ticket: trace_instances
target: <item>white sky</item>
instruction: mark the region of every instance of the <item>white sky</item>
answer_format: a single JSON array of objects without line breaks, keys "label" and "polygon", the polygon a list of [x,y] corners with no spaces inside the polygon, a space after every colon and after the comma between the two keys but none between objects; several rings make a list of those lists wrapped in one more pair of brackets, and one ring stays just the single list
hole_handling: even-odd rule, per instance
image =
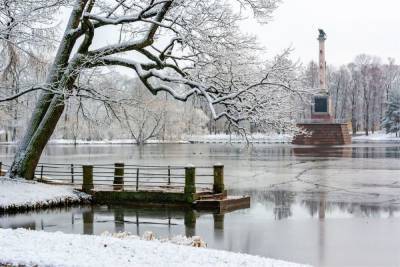
[{"label": "white sky", "polygon": [[[270,58],[289,46],[294,49],[292,56],[294,60],[298,59],[305,64],[312,60],[318,61],[318,28],[324,29],[328,37],[326,45],[327,55],[327,63],[335,65],[347,64],[353,60],[356,55],[363,53],[381,57],[385,62],[388,57],[396,58],[396,63],[400,63],[400,0],[283,0],[283,2],[273,15],[273,19],[268,25],[260,25],[253,21],[248,21],[242,25],[243,30],[257,35],[262,45],[267,48],[266,58]],[[114,31],[106,30],[97,36],[93,46],[98,46],[112,43],[118,38]],[[69,12],[65,12],[64,23],[66,22]]]},{"label": "white sky", "polygon": [[327,53],[327,63],[335,65],[346,64],[353,60],[357,54],[364,53],[381,57],[385,62],[388,57],[396,58],[396,63],[400,63],[400,0],[285,0],[275,12],[273,20],[267,25],[260,26],[254,23],[246,23],[245,30],[256,34],[261,42],[268,50],[271,56],[286,47],[291,46],[295,49],[293,53],[293,59],[299,59],[304,63],[318,59],[318,43],[316,39],[318,35],[318,28],[324,29],[328,37],[326,45]]}]

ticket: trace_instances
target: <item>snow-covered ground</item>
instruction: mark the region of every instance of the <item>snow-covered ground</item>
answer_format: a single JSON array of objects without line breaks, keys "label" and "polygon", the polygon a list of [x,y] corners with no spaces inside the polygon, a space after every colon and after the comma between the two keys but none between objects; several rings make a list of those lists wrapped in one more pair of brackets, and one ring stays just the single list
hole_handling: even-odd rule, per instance
[{"label": "snow-covered ground", "polygon": [[[123,139],[103,140],[94,140],[90,141],[84,140],[61,139],[60,139],[53,139],[49,141],[49,144],[66,144],[64,145],[71,144],[89,144],[93,145],[100,144],[98,145],[105,144],[136,144],[136,140],[132,139]],[[144,143],[149,144],[173,144],[188,143],[187,141],[179,140],[148,140]]]},{"label": "snow-covered ground", "polygon": [[364,142],[368,141],[375,142],[386,142],[384,141],[391,142],[400,142],[400,138],[395,136],[395,134],[386,134],[385,132],[379,131],[380,132],[371,133],[367,136],[364,134],[357,135],[352,137],[352,140],[356,142]]},{"label": "snow-covered ground", "polygon": [[161,242],[157,240],[147,241],[132,238],[126,239],[117,238],[105,235],[101,236],[66,234],[59,232],[51,233],[39,231],[33,231],[22,229],[13,230],[9,229],[0,229],[0,264],[7,264],[33,266],[136,266],[255,266],[294,267],[303,265],[244,254],[178,245],[167,242]]},{"label": "snow-covered ground", "polygon": [[[247,140],[244,136],[240,135],[219,134],[203,135],[199,135],[185,136],[180,140],[155,140],[157,139],[148,140],[144,143],[149,144],[176,144],[199,143],[248,143],[246,142],[255,143],[290,143],[293,136],[288,134],[279,134],[273,133],[267,134],[255,133],[257,134],[247,135]],[[133,139],[123,139],[101,140],[90,140],[92,141],[84,140],[62,139],[51,139],[48,144],[59,145],[99,145],[122,144],[136,144],[136,141]],[[17,142],[0,142],[0,144],[17,144]]]},{"label": "snow-covered ground", "polygon": [[[227,143],[231,142],[234,143],[246,143],[248,139],[249,143],[287,143],[292,141],[292,135],[286,135],[273,133],[267,134],[261,134],[257,133],[259,134],[248,135],[246,140],[245,136],[237,135],[220,134],[206,135],[186,136],[181,139],[183,140],[156,140],[154,139],[146,141],[146,144],[183,144],[191,142],[200,143],[215,143],[213,142],[222,143],[220,142]],[[48,143],[53,144],[118,144],[136,144],[136,141],[132,139],[120,139],[91,141],[83,140],[73,140],[57,139],[53,139]]]},{"label": "snow-covered ground", "polygon": [[[186,136],[179,140],[160,140],[152,139],[145,142],[147,144],[177,144],[200,143],[277,143],[291,143],[293,135],[289,134],[279,134],[273,133],[267,134],[255,133],[257,134],[248,135],[247,139],[243,136],[239,135],[219,134]],[[48,144],[57,145],[101,145],[124,144],[136,144],[135,139],[123,139],[101,140],[90,140],[92,141],[84,140],[62,139],[51,139]],[[400,141],[400,138],[395,136],[395,134],[387,134],[382,131],[379,131],[367,136],[362,133],[358,133],[356,136],[352,136],[354,141]],[[0,142],[0,144],[17,144],[17,142]]]},{"label": "snow-covered ground", "polygon": [[250,143],[290,143],[293,136],[288,134],[278,134],[274,133],[266,134],[257,133],[257,134],[248,135],[246,140],[245,136],[238,135],[218,134],[210,135],[188,136],[187,139],[188,141],[196,143],[246,143],[247,141]]},{"label": "snow-covered ground", "polygon": [[73,190],[73,188],[69,186],[51,185],[20,179],[12,179],[5,177],[0,177],[0,210],[15,209],[29,209],[59,205],[66,203],[75,203],[91,199],[89,195]]},{"label": "snow-covered ground", "polygon": [[[96,145],[129,144],[136,144],[136,140],[132,139],[124,139],[102,140],[85,140],[79,139],[75,140],[71,139],[51,139],[48,144],[55,145]],[[183,140],[158,140],[152,139],[154,140],[148,140],[144,143],[149,144],[186,144],[190,142]],[[5,144],[14,145],[18,143],[16,142],[0,142],[0,144]]]}]

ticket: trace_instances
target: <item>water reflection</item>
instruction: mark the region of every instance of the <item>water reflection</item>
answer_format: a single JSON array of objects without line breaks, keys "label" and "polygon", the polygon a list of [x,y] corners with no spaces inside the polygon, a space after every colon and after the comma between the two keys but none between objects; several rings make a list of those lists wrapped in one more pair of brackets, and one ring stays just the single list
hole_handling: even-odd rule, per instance
[{"label": "water reflection", "polygon": [[[218,214],[197,211],[189,209],[149,208],[138,208],[122,206],[90,206],[56,209],[10,215],[3,214],[0,218],[0,227],[7,228],[17,228],[40,229],[46,231],[62,231],[67,233],[90,234],[100,234],[105,231],[112,232],[126,231],[141,236],[146,231],[153,231],[157,237],[165,238],[180,235],[192,236],[199,235],[208,242],[208,247],[248,253],[314,264],[318,266],[328,265],[338,256],[329,249],[334,241],[339,244],[354,232],[360,231],[360,226],[365,235],[358,233],[358,238],[368,238],[380,224],[390,227],[397,233],[397,224],[400,215],[398,205],[374,205],[366,203],[329,201],[325,192],[308,194],[280,190],[276,191],[251,192],[253,201],[250,209],[234,211],[230,213]],[[357,220],[366,218],[381,218],[377,221],[371,221],[371,227]],[[384,218],[396,218],[396,224],[386,225]],[[358,222],[349,228],[348,222]],[[307,242],[299,242],[292,238],[298,238]],[[303,253],[298,254],[297,249]]]},{"label": "water reflection", "polygon": [[92,235],[94,232],[93,228],[94,222],[94,214],[93,209],[89,209],[91,210],[84,211],[82,214],[83,228],[83,234]]},{"label": "water reflection", "polygon": [[291,207],[295,199],[294,200],[295,195],[293,192],[283,191],[272,191],[265,195],[265,200],[270,201],[275,204],[274,205],[273,212],[275,216],[275,219],[278,220],[284,219],[289,217],[292,216]]},{"label": "water reflection", "polygon": [[[316,193],[309,199],[305,199],[293,192],[285,191],[266,191],[264,192],[254,192],[252,204],[253,207],[247,210],[220,214],[196,211],[191,209],[151,208],[133,208],[125,206],[90,206],[55,209],[16,214],[6,214],[0,215],[0,228],[18,228],[52,230],[56,230],[70,224],[72,232],[87,234],[99,234],[99,229],[95,225],[107,224],[107,231],[116,232],[129,231],[138,235],[145,231],[140,227],[149,228],[154,227],[158,229],[171,229],[177,226],[185,229],[181,234],[188,236],[196,235],[196,225],[199,219],[212,218],[213,230],[223,231],[225,224],[231,222],[226,217],[230,218],[245,213],[249,213],[253,210],[257,210],[254,206],[262,205],[267,212],[257,216],[269,220],[301,219],[306,213],[308,218],[313,218],[323,220],[327,218],[334,218],[343,216],[366,217],[398,217],[399,206],[393,205],[386,206],[353,202],[334,202],[326,200],[326,192]],[[75,226],[82,224],[81,231]],[[272,217],[265,216],[270,213]]]},{"label": "water reflection", "polygon": [[[265,213],[261,215],[264,219],[283,220],[292,218],[296,219],[306,213],[308,217],[321,219],[338,217],[342,215],[360,217],[386,217],[398,217],[399,205],[382,205],[352,202],[326,201],[326,192],[308,194],[308,199],[304,199],[304,194],[280,190],[280,191],[246,192],[239,193],[252,194],[252,206],[249,210],[218,214],[205,212],[200,212],[190,209],[183,209],[179,210],[167,208],[153,208],[149,209],[141,208],[133,208],[125,206],[89,206],[70,208],[62,208],[16,214],[6,214],[0,215],[0,227],[13,228],[39,229],[58,228],[60,224],[64,225],[68,224],[75,225],[81,220],[83,234],[97,234],[93,227],[97,224],[112,223],[112,227],[107,230],[115,232],[122,232],[133,229],[126,225],[136,225],[134,233],[141,234],[140,225],[152,225],[158,228],[165,227],[169,228],[181,225],[185,227],[185,235],[190,236],[196,235],[196,224],[199,218],[211,215],[214,229],[223,230],[228,216],[251,212],[258,205],[262,205],[266,211],[271,211],[272,218],[265,217]],[[303,212],[299,213],[299,207]],[[292,212],[293,208],[298,212]]]},{"label": "water reflection", "polygon": [[[237,145],[211,144],[194,144],[190,145],[150,145],[139,149],[135,146],[48,146],[42,160],[47,162],[68,163],[106,163],[122,161],[128,164],[153,164],[168,165],[172,163],[179,165],[190,163],[200,166],[222,162],[226,169],[226,185],[232,195],[251,195],[251,208],[224,214],[207,213],[190,210],[159,209],[140,209],[132,207],[104,206],[84,207],[43,211],[12,215],[0,215],[0,227],[40,229],[47,231],[59,231],[82,234],[100,234],[105,231],[113,232],[126,231],[142,236],[145,231],[154,231],[158,237],[171,237],[177,235],[199,235],[207,242],[209,247],[253,254],[320,266],[400,266],[400,239],[392,237],[400,236],[400,199],[399,172],[400,144],[358,144],[340,147],[297,147],[289,145],[259,145],[248,147]],[[0,146],[0,161],[10,161],[16,148]]]}]

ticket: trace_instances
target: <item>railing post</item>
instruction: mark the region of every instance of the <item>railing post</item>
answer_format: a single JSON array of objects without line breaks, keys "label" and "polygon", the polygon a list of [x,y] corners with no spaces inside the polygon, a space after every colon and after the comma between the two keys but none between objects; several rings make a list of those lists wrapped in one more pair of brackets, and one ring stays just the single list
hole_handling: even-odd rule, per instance
[{"label": "railing post", "polygon": [[136,191],[138,191],[139,187],[139,168],[137,168],[136,177]]},{"label": "railing post", "polygon": [[86,192],[90,192],[94,187],[93,182],[93,166],[91,165],[84,165],[82,166],[83,172],[83,178],[82,191]]},{"label": "railing post", "polygon": [[114,172],[114,176],[113,189],[116,190],[123,190],[124,180],[124,163],[115,163],[114,165],[115,167]]},{"label": "railing post", "polygon": [[219,163],[214,165],[214,175],[213,192],[216,193],[223,193],[225,188],[224,187],[224,165],[223,165]]},{"label": "railing post", "polygon": [[44,180],[43,179],[43,175],[44,167],[42,163],[40,171],[40,181]]},{"label": "railing post", "polygon": [[172,184],[171,183],[171,170],[169,165],[168,167],[168,185]]},{"label": "railing post", "polygon": [[0,160],[0,176],[3,176],[2,167],[2,163]]},{"label": "railing post", "polygon": [[74,184],[74,164],[71,164],[71,183]]},{"label": "railing post", "polygon": [[193,200],[193,194],[197,193],[196,192],[195,181],[195,166],[193,165],[187,165],[189,166],[185,167],[185,183],[184,192],[186,196],[186,198],[188,202],[192,202]]}]

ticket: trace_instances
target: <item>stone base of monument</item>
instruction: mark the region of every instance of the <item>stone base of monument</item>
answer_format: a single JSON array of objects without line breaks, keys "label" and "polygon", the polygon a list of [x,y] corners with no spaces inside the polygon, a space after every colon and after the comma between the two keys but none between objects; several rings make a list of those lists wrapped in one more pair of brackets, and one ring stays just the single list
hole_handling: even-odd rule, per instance
[{"label": "stone base of monument", "polygon": [[328,122],[320,121],[322,122],[300,123],[296,126],[303,129],[309,134],[300,134],[294,137],[292,144],[299,145],[344,145],[351,144],[352,141],[351,136],[349,133],[348,124],[346,123],[338,123]]}]

